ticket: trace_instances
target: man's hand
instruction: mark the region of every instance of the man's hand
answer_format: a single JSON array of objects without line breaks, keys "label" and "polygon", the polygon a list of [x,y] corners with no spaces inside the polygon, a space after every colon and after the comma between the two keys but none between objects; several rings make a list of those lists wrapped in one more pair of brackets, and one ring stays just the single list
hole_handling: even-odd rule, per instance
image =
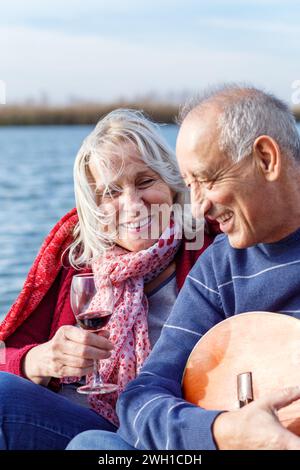
[{"label": "man's hand", "polygon": [[220,414],[216,419],[213,426],[213,434],[218,447],[221,450],[300,450],[300,438],[282,426],[277,416],[277,411],[300,398],[300,387],[290,387],[271,394],[267,397],[258,399],[238,410]]}]

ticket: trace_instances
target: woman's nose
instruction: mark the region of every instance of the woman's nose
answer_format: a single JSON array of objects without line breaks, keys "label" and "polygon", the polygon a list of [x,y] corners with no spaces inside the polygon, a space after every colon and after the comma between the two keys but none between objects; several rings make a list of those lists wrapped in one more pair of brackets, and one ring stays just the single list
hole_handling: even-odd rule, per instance
[{"label": "woman's nose", "polygon": [[122,209],[130,213],[136,213],[144,204],[143,205],[143,200],[140,193],[134,188],[128,188],[124,189],[119,199],[120,204]]}]

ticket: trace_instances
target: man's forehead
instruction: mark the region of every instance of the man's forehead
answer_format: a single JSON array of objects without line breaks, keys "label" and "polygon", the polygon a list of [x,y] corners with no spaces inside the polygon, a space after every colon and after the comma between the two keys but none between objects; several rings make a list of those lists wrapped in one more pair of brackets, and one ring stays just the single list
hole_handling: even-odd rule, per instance
[{"label": "man's forehead", "polygon": [[187,172],[201,174],[204,178],[219,168],[219,163],[217,156],[219,155],[218,134],[216,127],[215,122],[209,122],[196,116],[195,118],[191,118],[185,122],[183,124],[178,137],[176,151],[179,165],[183,176]]},{"label": "man's forehead", "polygon": [[222,167],[221,163],[217,161],[212,160],[203,162],[203,163],[197,159],[193,160],[195,161],[190,161],[188,165],[182,167],[182,175],[184,179],[189,176],[196,177],[203,179],[208,179],[214,176]]},{"label": "man's forehead", "polygon": [[211,141],[217,141],[218,131],[216,124],[217,120],[216,113],[212,114],[212,112],[207,113],[203,112],[199,114],[195,112],[195,113],[189,115],[183,122],[178,135],[177,146],[177,151],[186,150],[195,151],[200,146],[211,145]]}]

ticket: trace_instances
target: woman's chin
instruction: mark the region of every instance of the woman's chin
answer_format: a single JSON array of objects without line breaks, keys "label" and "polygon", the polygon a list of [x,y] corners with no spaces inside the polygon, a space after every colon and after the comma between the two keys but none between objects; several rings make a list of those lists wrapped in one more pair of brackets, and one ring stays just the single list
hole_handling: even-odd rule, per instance
[{"label": "woman's chin", "polygon": [[130,251],[135,252],[147,249],[153,245],[157,242],[162,232],[161,227],[153,224],[150,231],[149,227],[144,230],[133,232],[132,233],[128,230],[123,232],[120,229],[119,234],[120,238],[115,242],[120,246]]},{"label": "woman's chin", "polygon": [[146,239],[128,240],[120,239],[122,240],[117,240],[117,245],[127,250],[132,252],[136,252],[150,248],[153,245],[157,242],[157,239]]}]

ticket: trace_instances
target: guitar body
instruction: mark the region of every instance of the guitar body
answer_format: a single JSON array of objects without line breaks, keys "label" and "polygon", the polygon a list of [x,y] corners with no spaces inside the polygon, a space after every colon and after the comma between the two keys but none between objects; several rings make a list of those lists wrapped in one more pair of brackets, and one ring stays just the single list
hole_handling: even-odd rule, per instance
[{"label": "guitar body", "polygon": [[[195,346],[188,360],[183,377],[183,395],[186,400],[206,409],[221,410],[234,410],[239,408],[239,403],[237,391],[237,375],[251,371],[253,394],[254,400],[284,387],[300,385],[300,320],[287,315],[265,312],[250,312],[234,316],[219,323],[206,333]],[[278,411],[278,415],[283,426],[300,436],[300,400]]]}]

